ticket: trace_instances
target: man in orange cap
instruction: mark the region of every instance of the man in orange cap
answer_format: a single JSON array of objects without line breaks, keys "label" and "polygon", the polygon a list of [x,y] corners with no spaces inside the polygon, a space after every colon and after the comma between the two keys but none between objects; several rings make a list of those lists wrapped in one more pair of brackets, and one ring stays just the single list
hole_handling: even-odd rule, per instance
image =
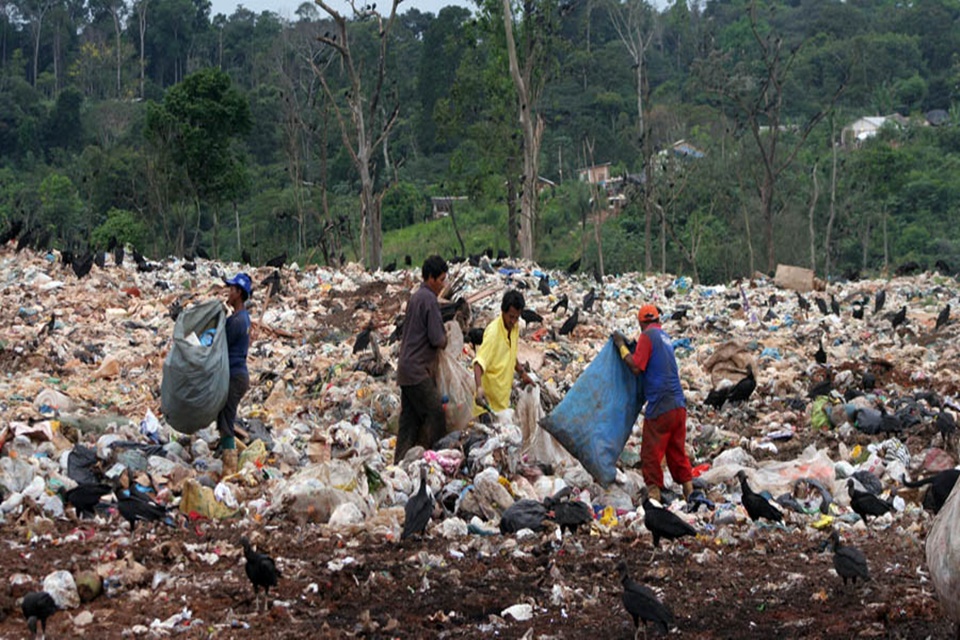
[{"label": "man in orange cap", "polygon": [[616,333],[613,338],[623,360],[635,375],[643,374],[643,387],[646,398],[640,458],[643,478],[652,499],[659,501],[663,482],[662,461],[665,455],[668,467],[674,480],[682,485],[685,500],[693,490],[691,465],[685,451],[686,429],[686,414],[685,401],[671,339],[660,326],[660,312],[656,306],[648,304],[639,308],[638,317],[642,332],[638,339],[635,351],[631,353],[622,334]]}]

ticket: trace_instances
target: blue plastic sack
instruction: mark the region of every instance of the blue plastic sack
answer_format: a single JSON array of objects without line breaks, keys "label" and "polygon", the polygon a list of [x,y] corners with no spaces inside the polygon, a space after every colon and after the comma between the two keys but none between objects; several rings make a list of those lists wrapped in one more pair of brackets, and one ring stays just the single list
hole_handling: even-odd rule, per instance
[{"label": "blue plastic sack", "polygon": [[635,376],[621,359],[611,339],[583,372],[563,399],[550,414],[541,420],[541,426],[554,436],[569,453],[575,457],[600,484],[607,485],[616,478],[616,463],[631,433],[645,400],[641,376]]}]

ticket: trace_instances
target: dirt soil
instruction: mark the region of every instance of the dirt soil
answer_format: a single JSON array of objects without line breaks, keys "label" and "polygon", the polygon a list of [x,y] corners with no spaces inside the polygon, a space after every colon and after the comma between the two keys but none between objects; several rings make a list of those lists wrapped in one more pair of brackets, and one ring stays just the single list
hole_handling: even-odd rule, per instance
[{"label": "dirt soil", "polygon": [[[914,534],[902,532],[903,519],[886,529],[845,529],[845,540],[865,552],[873,579],[865,584],[844,586],[832,570],[832,554],[796,527],[770,528],[745,524],[710,532],[684,544],[667,545],[653,557],[650,535],[589,535],[585,530],[559,544],[552,532],[524,540],[473,535],[452,542],[436,536],[400,544],[368,536],[341,537],[318,528],[300,529],[292,523],[259,527],[259,547],[275,557],[284,577],[270,595],[270,608],[256,613],[253,592],[243,570],[239,525],[203,523],[197,528],[139,528],[131,546],[126,546],[126,525],[114,520],[82,526],[88,537],[77,541],[75,524],[62,520],[33,543],[24,543],[22,527],[5,524],[0,559],[6,576],[26,572],[37,582],[12,591],[5,579],[1,602],[0,638],[28,638],[26,624],[14,600],[54,569],[81,571],[130,553],[149,570],[142,586],[122,585],[78,609],[56,614],[48,624],[49,638],[121,638],[135,626],[169,618],[187,607],[201,623],[174,633],[187,638],[430,638],[525,637],[592,638],[633,638],[633,623],[622,606],[615,565],[626,559],[635,579],[657,590],[675,613],[677,628],[671,636],[691,638],[951,638],[954,626],[943,617],[926,574],[922,544]],[[500,618],[501,611],[521,602],[533,605],[533,618],[523,622]],[[92,624],[77,628],[71,619],[85,609],[93,614]],[[215,564],[207,564],[201,554],[219,555]],[[169,578],[154,589],[150,583],[165,575]]]}]

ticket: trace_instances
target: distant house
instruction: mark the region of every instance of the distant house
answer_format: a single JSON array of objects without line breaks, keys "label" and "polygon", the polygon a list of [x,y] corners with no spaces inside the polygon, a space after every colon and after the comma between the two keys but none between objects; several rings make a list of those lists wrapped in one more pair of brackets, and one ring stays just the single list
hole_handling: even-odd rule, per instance
[{"label": "distant house", "polygon": [[578,173],[579,181],[591,184],[605,185],[610,179],[611,163],[602,163],[604,164],[595,165],[579,169]]},{"label": "distant house", "polygon": [[457,202],[465,202],[469,199],[464,196],[459,197],[431,197],[432,213],[432,218],[436,219],[449,216]]},{"label": "distant house", "polygon": [[699,159],[704,157],[705,153],[701,150],[685,140],[680,140],[672,144],[672,149],[675,156]]},{"label": "distant house", "polygon": [[894,114],[889,116],[869,116],[860,118],[844,128],[841,133],[841,143],[844,147],[849,148],[860,145],[863,141],[877,135],[881,128],[886,124],[891,123],[897,126],[904,126],[908,121],[906,118],[898,114]]}]

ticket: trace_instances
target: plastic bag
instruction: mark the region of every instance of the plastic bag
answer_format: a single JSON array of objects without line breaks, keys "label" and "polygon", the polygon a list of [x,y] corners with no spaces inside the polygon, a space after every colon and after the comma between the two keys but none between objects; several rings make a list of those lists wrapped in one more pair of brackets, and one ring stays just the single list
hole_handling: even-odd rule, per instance
[{"label": "plastic bag", "polygon": [[607,485],[616,479],[616,463],[632,431],[645,399],[641,377],[634,375],[622,361],[615,345],[611,339],[584,371],[557,407],[541,422],[541,426],[553,435],[584,467],[600,484]]},{"label": "plastic bag", "polygon": [[447,431],[464,430],[472,418],[475,392],[475,386],[472,374],[460,363],[459,357],[463,350],[464,342],[462,331],[456,321],[448,321],[445,325],[447,340],[447,345],[439,354],[437,382],[441,396],[446,398],[444,405],[447,422]]},{"label": "plastic bag", "polygon": [[[168,424],[181,433],[192,434],[211,424],[226,403],[229,386],[229,366],[225,327],[225,313],[223,305],[218,300],[210,300],[187,308],[178,317],[174,329],[173,344],[163,364],[163,377],[161,387],[161,405],[164,416]],[[186,336],[192,333],[199,334],[214,326],[216,330],[211,346],[197,346],[189,343]]]},{"label": "plastic bag", "polygon": [[556,440],[552,435],[539,426],[539,421],[545,416],[540,401],[540,387],[536,384],[520,390],[516,408],[516,415],[521,428],[523,441],[521,452],[526,454],[536,461],[553,466],[568,466],[574,463],[572,457]]},{"label": "plastic bag", "polygon": [[960,624],[960,487],[958,481],[934,521],[926,541],[925,552],[928,569],[944,611],[954,622]]}]

